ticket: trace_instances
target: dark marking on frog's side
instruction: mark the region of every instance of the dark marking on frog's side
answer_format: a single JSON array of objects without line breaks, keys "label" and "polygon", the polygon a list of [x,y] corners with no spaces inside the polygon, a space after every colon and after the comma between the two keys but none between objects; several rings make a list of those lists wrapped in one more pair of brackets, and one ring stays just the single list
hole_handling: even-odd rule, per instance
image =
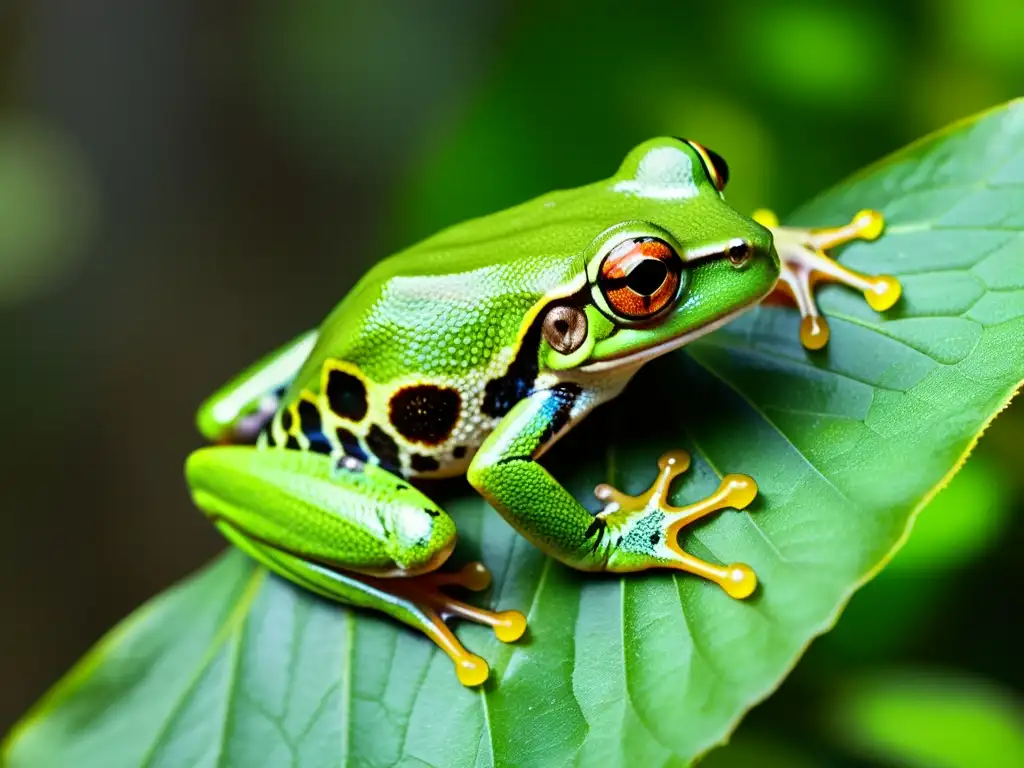
[{"label": "dark marking on frog's side", "polygon": [[313,452],[329,455],[333,452],[333,447],[322,432],[314,432],[307,435],[309,442],[309,450]]},{"label": "dark marking on frog's side", "polygon": [[395,440],[375,423],[371,427],[366,439],[367,448],[376,456],[381,467],[389,471],[395,471],[400,469],[400,463],[398,447]]},{"label": "dark marking on frog's side", "polygon": [[318,409],[314,404],[306,400],[300,400],[297,405],[298,412],[301,431],[308,436],[312,433],[320,432],[322,428],[321,417]]},{"label": "dark marking on frog's side", "polygon": [[410,462],[411,468],[418,472],[426,472],[435,471],[440,468],[440,464],[435,458],[419,454],[412,454]]},{"label": "dark marking on frog's side", "polygon": [[464,445],[457,445],[453,450],[452,455],[454,459],[463,459],[467,454],[468,450],[468,446]]},{"label": "dark marking on frog's side", "polygon": [[284,409],[281,414],[281,424],[283,431],[287,433],[290,432],[293,422],[293,417],[290,409]]},{"label": "dark marking on frog's side", "polygon": [[410,488],[411,487],[403,483],[399,483],[395,486],[397,491],[402,491],[409,490]]},{"label": "dark marking on frog's side", "polygon": [[309,441],[309,451],[329,455],[333,452],[333,447],[322,430],[322,422],[319,410],[312,402],[305,400],[300,400],[296,407],[298,412],[300,429]]},{"label": "dark marking on frog's side", "polygon": [[301,447],[297,439],[294,435],[288,435],[287,440],[284,447],[290,450],[300,450]]},{"label": "dark marking on frog's side", "polygon": [[268,424],[264,431],[266,437],[266,441],[267,447],[271,448],[276,447],[276,444],[273,431],[271,424]]},{"label": "dark marking on frog's side", "polygon": [[368,407],[366,387],[359,378],[347,372],[336,369],[331,369],[328,374],[326,389],[326,396],[332,411],[339,416],[354,422],[359,422],[365,417]]},{"label": "dark marking on frog's side", "polygon": [[368,461],[368,456],[361,446],[356,435],[342,427],[337,427],[335,433],[338,441],[346,455],[362,462]]},{"label": "dark marking on frog's side", "polygon": [[578,385],[570,382],[562,382],[551,388],[551,397],[549,401],[551,409],[548,423],[540,436],[538,446],[544,445],[559,433],[569,422],[573,406],[583,389]]},{"label": "dark marking on frog's side", "polygon": [[437,517],[440,515],[440,511],[435,509],[424,508],[424,510],[429,516],[433,517]]},{"label": "dark marking on frog's side", "polygon": [[457,390],[433,385],[417,385],[399,389],[391,398],[389,404],[389,421],[405,439],[427,445],[437,445],[448,437],[457,424],[461,408],[461,397]]},{"label": "dark marking on frog's side", "polygon": [[487,382],[481,410],[486,416],[501,417],[507,414],[515,404],[530,394],[539,372],[538,353],[540,343],[543,312],[524,335],[520,349],[504,374]]}]

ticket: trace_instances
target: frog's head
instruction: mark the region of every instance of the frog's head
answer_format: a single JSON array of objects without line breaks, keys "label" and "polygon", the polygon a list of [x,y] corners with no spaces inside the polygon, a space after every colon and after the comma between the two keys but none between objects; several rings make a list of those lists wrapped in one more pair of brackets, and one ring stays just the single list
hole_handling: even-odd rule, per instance
[{"label": "frog's head", "polygon": [[720,326],[757,303],[773,289],[781,270],[770,231],[727,205],[721,194],[728,179],[728,168],[720,156],[691,141],[667,138],[648,141],[633,150],[591,204],[604,223],[620,219],[603,230],[585,249],[571,295],[551,300],[541,310],[542,358],[547,369],[596,371],[630,366],[676,348]]}]

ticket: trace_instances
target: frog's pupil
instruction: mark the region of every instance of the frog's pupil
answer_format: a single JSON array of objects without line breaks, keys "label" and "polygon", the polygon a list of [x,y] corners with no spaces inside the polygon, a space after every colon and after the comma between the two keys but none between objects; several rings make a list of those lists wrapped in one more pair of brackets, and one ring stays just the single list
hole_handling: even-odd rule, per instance
[{"label": "frog's pupil", "polygon": [[638,294],[645,296],[651,296],[661,287],[667,275],[668,269],[665,262],[655,259],[645,259],[634,268],[629,274],[627,280],[628,287]]},{"label": "frog's pupil", "polygon": [[557,319],[554,323],[555,328],[558,333],[563,335],[567,333],[569,329],[569,324],[567,320],[563,319]]}]

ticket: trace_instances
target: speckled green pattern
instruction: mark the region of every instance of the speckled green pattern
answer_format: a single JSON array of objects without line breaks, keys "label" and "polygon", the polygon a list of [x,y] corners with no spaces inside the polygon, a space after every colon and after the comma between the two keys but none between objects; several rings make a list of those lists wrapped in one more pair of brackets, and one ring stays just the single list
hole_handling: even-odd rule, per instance
[{"label": "speckled green pattern", "polygon": [[573,407],[572,398],[557,390],[542,390],[520,402],[485,443],[466,475],[470,482],[519,532],[544,551],[576,567],[590,570],[600,568],[601,564],[595,557],[587,535],[595,518],[533,458],[553,437],[552,423],[557,415]]},{"label": "speckled green pattern", "polygon": [[[393,275],[380,286],[362,313],[351,316],[352,305],[358,302],[348,299],[326,322],[323,329],[335,343],[325,343],[332,357],[356,364],[371,380],[385,385],[414,372],[422,376],[471,381],[483,375],[505,348],[512,347],[532,305],[572,273],[556,266],[545,276],[524,265],[509,264],[483,267],[468,273],[429,276]],[[359,328],[358,334],[341,333],[347,343],[341,348],[335,335],[335,322]],[[372,292],[361,284],[351,295],[358,299]],[[305,379],[305,389],[316,389],[318,376]],[[313,359],[324,349],[316,348]]]},{"label": "speckled green pattern", "polygon": [[[385,383],[374,381],[355,365],[346,361],[326,360],[316,384],[298,393],[296,398],[282,407],[267,428],[268,438],[259,445],[321,452],[337,458],[344,454],[373,461],[385,468],[408,477],[422,475],[441,477],[462,474],[479,446],[501,418],[486,409],[487,385],[505,375],[514,359],[510,347],[496,357],[496,363],[482,370],[471,369],[461,376],[406,374]],[[340,408],[328,384],[332,372],[342,372],[362,394],[365,407],[358,418]],[[535,377],[532,373],[521,385],[524,393],[532,389]],[[537,356],[535,345],[527,355]]]}]

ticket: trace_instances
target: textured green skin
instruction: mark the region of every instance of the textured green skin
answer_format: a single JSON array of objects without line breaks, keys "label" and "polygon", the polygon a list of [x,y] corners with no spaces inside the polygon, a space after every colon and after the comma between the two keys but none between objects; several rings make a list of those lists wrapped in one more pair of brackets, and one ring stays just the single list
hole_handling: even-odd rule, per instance
[{"label": "textured green skin", "polygon": [[290,553],[312,561],[337,564],[350,569],[375,573],[397,570],[408,573],[422,571],[437,552],[454,545],[456,530],[451,518],[417,490],[387,472],[367,463],[356,472],[337,466],[329,457],[308,452],[255,450],[246,446],[228,446],[202,449],[190,455],[186,468],[187,478],[197,502],[213,519],[226,521]]},{"label": "textured green skin", "polygon": [[631,572],[669,564],[672,559],[663,548],[652,545],[650,534],[663,531],[665,516],[659,509],[621,521],[618,516],[605,517],[602,523],[606,528],[599,536],[594,524],[596,519],[533,458],[544,448],[543,436],[550,423],[555,398],[551,390],[542,390],[521,401],[483,445],[467,473],[469,481],[518,531],[540,549],[579,570],[592,571]]},{"label": "textured green skin", "polygon": [[[699,250],[740,236],[769,251],[772,240],[770,232],[728,206],[704,173],[694,150],[679,148],[692,162],[697,195],[684,200],[642,197],[615,189],[621,181],[635,182],[639,164],[653,151],[679,145],[675,140],[655,139],[635,147],[612,178],[580,188],[553,192],[507,210],[451,227],[385,260],[368,272],[322,324],[318,344],[297,375],[289,394],[317,387],[324,359],[351,361],[379,384],[407,374],[456,376],[468,369],[480,369],[500,349],[515,340],[528,313],[546,295],[572,283],[583,274],[595,236],[625,221],[652,222],[676,238],[681,251]],[[726,264],[707,262],[691,271],[698,290],[657,326],[631,333],[623,344],[609,345],[593,361],[670,338],[698,327],[706,319],[691,316],[698,307],[709,315],[757,300],[773,285],[779,274],[735,273]],[[704,280],[703,273],[720,270],[723,274]]]},{"label": "textured green skin", "polygon": [[484,445],[471,466],[467,476],[471,484],[514,525],[519,532],[544,551],[579,568],[592,569],[592,564],[596,564],[586,532],[594,521],[593,515],[584,508],[545,470],[533,460],[542,446],[542,436],[551,423],[552,413],[557,408],[551,390],[543,390],[518,403]]},{"label": "textured green skin", "polygon": [[[593,517],[534,460],[596,405],[616,395],[645,360],[687,341],[767,296],[780,276],[770,232],[727,206],[692,148],[676,139],[655,139],[632,150],[614,177],[596,184],[550,194],[511,209],[453,227],[384,261],[368,273],[322,324],[312,352],[295,372],[291,345],[248,372],[279,384],[292,379],[269,430],[278,445],[296,433],[286,431],[281,414],[302,399],[315,404],[325,420],[333,419],[324,393],[327,369],[341,366],[366,382],[371,414],[362,425],[345,424],[363,438],[371,420],[394,437],[403,453],[402,473],[413,476],[406,455],[411,449],[387,422],[386,404],[395,387],[424,382],[456,389],[462,397],[460,440],[471,450],[463,462],[453,460],[449,443],[431,449],[443,475],[461,473],[529,540],[566,564],[585,570],[636,570],[665,562],[643,536],[630,536],[631,528],[644,533],[655,522],[648,514],[594,546]],[[422,512],[436,507],[415,490],[399,491],[400,480],[368,464],[365,473],[334,471],[339,448],[332,438],[332,456],[293,450],[267,450],[263,438],[257,447],[206,448],[189,459],[188,479],[197,503],[241,547],[279,573],[337,600],[375,607],[417,626],[390,601],[359,590],[358,581],[326,577],[322,564],[346,570],[413,574],[442,561],[455,536],[450,517]],[[719,250],[739,237],[756,248],[756,256],[740,271],[723,258],[710,258],[685,266],[685,290],[670,311],[643,325],[610,317],[601,293],[590,287],[598,257],[620,230],[662,237],[682,256]],[[571,295],[589,297],[590,340],[584,357],[563,357],[542,341],[536,351],[519,347],[549,301]],[[539,360],[539,371],[528,395],[499,421],[480,414],[485,383],[503,372],[520,351]],[[232,426],[213,415],[251,379],[242,377],[229,384],[202,407],[198,420],[205,435],[229,434]],[[418,539],[370,531],[381,514],[394,531],[408,526],[421,532]],[[570,386],[575,395],[568,404],[551,387]],[[229,410],[252,414],[255,400]],[[306,450],[304,436],[291,438]]]}]

